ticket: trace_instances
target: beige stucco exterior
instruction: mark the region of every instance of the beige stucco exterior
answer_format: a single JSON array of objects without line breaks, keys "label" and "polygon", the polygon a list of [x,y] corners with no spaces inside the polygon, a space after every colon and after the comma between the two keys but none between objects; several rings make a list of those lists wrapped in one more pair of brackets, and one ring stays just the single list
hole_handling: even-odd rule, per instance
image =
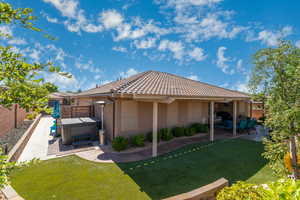
[{"label": "beige stucco exterior", "polygon": [[[117,99],[110,99],[110,103],[106,104],[104,108],[104,125],[108,136],[110,140],[117,136],[123,136],[127,137],[138,134],[145,134],[152,131],[153,121],[153,102],[131,99],[119,98]],[[210,101],[206,100],[176,100],[171,103],[158,103],[158,129],[169,127],[167,128],[178,126],[187,126],[195,122],[204,123],[209,123],[209,105]],[[237,115],[250,116],[250,107],[248,102],[244,101],[237,101]],[[96,101],[109,99],[106,97],[86,97],[84,98],[77,99],[78,105],[93,105]],[[232,102],[225,106],[221,103],[216,102],[215,104],[216,110],[222,110],[232,114]],[[101,111],[100,106],[95,105],[95,116],[101,119]]]}]

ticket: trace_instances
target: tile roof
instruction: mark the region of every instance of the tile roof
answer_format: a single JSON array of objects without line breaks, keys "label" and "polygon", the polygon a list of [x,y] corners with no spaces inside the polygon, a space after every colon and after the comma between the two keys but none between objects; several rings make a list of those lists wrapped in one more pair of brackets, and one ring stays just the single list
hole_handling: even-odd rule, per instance
[{"label": "tile roof", "polygon": [[64,97],[68,97],[76,95],[74,93],[66,92],[55,92],[50,94],[47,96],[51,99],[63,99]]},{"label": "tile roof", "polygon": [[249,95],[241,92],[231,90],[189,79],[171,74],[163,72],[153,71],[147,71],[135,75],[128,78],[117,81],[112,82],[80,93],[76,96],[83,96],[112,93],[123,94],[157,95],[176,96],[199,97],[203,97],[244,98],[249,98]]}]

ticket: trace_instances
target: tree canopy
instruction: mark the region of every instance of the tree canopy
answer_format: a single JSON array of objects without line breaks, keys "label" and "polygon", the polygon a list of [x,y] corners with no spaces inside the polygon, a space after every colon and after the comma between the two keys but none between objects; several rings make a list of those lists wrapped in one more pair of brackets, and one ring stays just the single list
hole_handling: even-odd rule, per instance
[{"label": "tree canopy", "polygon": [[[46,109],[48,99],[47,98],[48,94],[52,92],[57,91],[57,87],[51,83],[44,81],[42,74],[43,72],[58,73],[69,78],[70,74],[61,72],[59,67],[55,66],[51,62],[43,63],[29,63],[23,55],[15,51],[12,46],[0,46],[0,105],[10,108],[12,104],[17,103],[23,108],[27,110],[41,111]],[[14,9],[9,3],[0,2],[0,24],[6,24],[8,25],[15,24],[34,31],[41,31],[41,29],[35,27],[33,23],[37,18],[32,15],[32,9],[28,8],[18,8]],[[0,37],[13,37],[11,36],[0,32]]]},{"label": "tree canopy", "polygon": [[[249,85],[253,92],[254,93],[262,93],[266,98],[266,118],[265,125],[272,130],[271,136],[273,140],[266,140],[266,153],[263,155],[270,160],[274,170],[281,171],[284,154],[287,152],[289,143],[296,151],[295,137],[300,133],[300,49],[294,46],[289,41],[281,41],[278,47],[261,49],[254,56],[254,62],[255,66],[252,72],[252,76]],[[290,152],[295,155],[296,152],[292,151]]]}]

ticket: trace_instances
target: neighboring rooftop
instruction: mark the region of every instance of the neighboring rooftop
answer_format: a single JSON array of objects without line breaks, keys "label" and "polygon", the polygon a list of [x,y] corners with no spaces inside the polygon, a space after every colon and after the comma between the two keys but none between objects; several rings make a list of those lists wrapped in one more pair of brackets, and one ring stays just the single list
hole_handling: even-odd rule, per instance
[{"label": "neighboring rooftop", "polygon": [[62,99],[66,97],[74,96],[75,94],[74,93],[66,92],[53,92],[55,93],[51,93],[48,97],[51,99]]},{"label": "neighboring rooftop", "polygon": [[122,94],[129,94],[152,95],[180,96],[195,97],[208,97],[241,98],[249,98],[249,95],[241,92],[231,90],[189,79],[168,73],[155,71],[146,71],[124,79],[99,86],[95,88],[79,93],[75,96],[85,96],[101,94],[107,94],[111,93]]}]

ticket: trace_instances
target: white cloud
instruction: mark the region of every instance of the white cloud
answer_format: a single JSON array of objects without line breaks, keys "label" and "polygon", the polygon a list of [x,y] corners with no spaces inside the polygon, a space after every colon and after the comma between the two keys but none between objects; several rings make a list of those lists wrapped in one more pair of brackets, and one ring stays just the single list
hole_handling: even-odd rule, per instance
[{"label": "white cloud", "polygon": [[234,38],[237,34],[246,29],[245,27],[237,26],[230,26],[230,24],[219,19],[219,17],[216,13],[214,14],[209,14],[200,21],[196,23],[190,24],[184,27],[186,28],[184,32],[186,39],[190,41],[193,40],[206,40],[210,39],[214,37],[221,38]]},{"label": "white cloud", "polygon": [[41,51],[37,49],[32,49],[31,54],[30,52],[29,57],[35,62],[39,62],[40,61],[40,57]]},{"label": "white cloud", "polygon": [[[98,24],[94,25],[96,24],[91,23],[91,20],[88,20],[85,16],[84,10],[80,9],[78,0],[43,0],[44,2],[52,4],[55,8],[59,10],[63,16],[67,18],[67,20],[63,21],[62,24],[64,24],[67,29],[71,32],[75,32],[80,33],[81,30],[86,32],[93,33],[101,32],[103,29],[102,25]],[[59,23],[57,19],[52,19],[46,14],[44,14],[44,15],[48,21],[55,23]]]},{"label": "white cloud", "polygon": [[216,63],[219,68],[225,73],[228,74],[233,74],[234,72],[234,71],[229,69],[229,65],[226,63],[230,61],[230,58],[225,57],[225,52],[227,48],[223,46],[222,46],[218,48],[217,55],[217,63]]},{"label": "white cloud", "polygon": [[79,69],[80,70],[85,70],[90,72],[91,73],[101,73],[101,69],[94,66],[94,64],[92,60],[90,60],[86,63],[82,62],[81,58],[79,58],[79,59],[75,61],[75,67]]},{"label": "white cloud", "polygon": [[78,6],[78,1],[76,0],[42,0],[47,3],[51,3],[54,7],[60,11],[63,16],[71,18],[76,18]]},{"label": "white cloud", "polygon": [[46,20],[51,23],[58,23],[58,19],[56,18],[52,18],[48,16],[46,16]]},{"label": "white cloud", "polygon": [[245,74],[246,72],[246,70],[243,66],[243,60],[241,59],[239,59],[236,64],[236,68],[238,72]]},{"label": "white cloud", "polygon": [[123,22],[124,19],[123,19],[122,15],[115,10],[107,10],[109,11],[105,11],[100,14],[100,21],[103,23],[104,27],[108,29],[113,28],[120,26]]},{"label": "white cloud", "polygon": [[55,58],[55,60],[60,61],[64,61],[64,59],[67,55],[64,51],[63,49],[59,48],[58,49],[55,45],[51,44],[49,45],[47,45],[46,48],[54,52]]},{"label": "white cloud", "polygon": [[14,38],[10,40],[9,39],[8,44],[13,45],[25,45],[28,43],[24,40],[26,39],[20,38]]},{"label": "white cloud", "polygon": [[163,51],[168,50],[172,52],[173,53],[173,57],[176,59],[181,60],[184,54],[184,47],[182,43],[182,42],[173,41],[167,40],[162,40],[159,45],[158,50]]},{"label": "white cloud", "polygon": [[127,48],[120,46],[115,46],[112,48],[114,51],[123,52],[123,53],[127,52]]},{"label": "white cloud", "polygon": [[126,78],[134,75],[138,73],[140,73],[135,69],[133,68],[129,68],[128,70],[124,72],[120,72],[120,74],[119,74],[122,78]]},{"label": "white cloud", "polygon": [[246,41],[260,41],[264,44],[268,46],[274,46],[278,45],[279,41],[284,38],[292,34],[293,30],[294,29],[290,26],[286,26],[281,29],[282,30],[276,31],[264,30],[259,32],[257,37],[254,37],[252,32],[250,32],[250,34],[246,39]]},{"label": "white cloud", "polygon": [[204,50],[202,48],[196,47],[191,51],[189,52],[189,56],[197,61],[201,61],[205,59],[207,57],[204,53]]},{"label": "white cloud", "polygon": [[79,84],[78,81],[74,75],[72,75],[72,78],[68,78],[60,75],[56,73],[45,73],[44,78],[47,82],[50,82],[58,86],[59,86],[60,89],[70,89],[77,86]]},{"label": "white cloud", "polygon": [[299,40],[295,42],[295,46],[298,48],[300,48],[300,40]]},{"label": "white cloud", "polygon": [[134,41],[134,46],[135,44],[136,48],[141,49],[146,49],[155,47],[156,39],[157,38],[146,38],[148,39],[137,40]]},{"label": "white cloud", "polygon": [[13,36],[13,32],[11,27],[7,25],[4,25],[0,26],[0,32],[1,34],[5,34],[8,35]]},{"label": "white cloud", "polygon": [[190,75],[185,78],[187,78],[192,80],[199,81],[200,80],[198,76],[193,74]]}]

